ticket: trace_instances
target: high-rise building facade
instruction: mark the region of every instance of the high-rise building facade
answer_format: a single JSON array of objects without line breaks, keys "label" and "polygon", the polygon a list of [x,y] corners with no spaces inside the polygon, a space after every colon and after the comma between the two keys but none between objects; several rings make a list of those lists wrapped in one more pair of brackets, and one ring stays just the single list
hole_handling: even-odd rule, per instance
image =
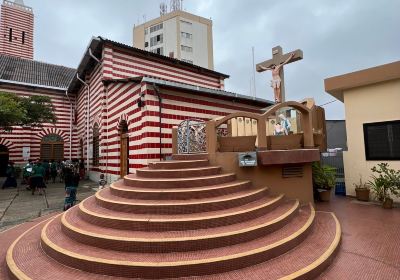
[{"label": "high-rise building facade", "polygon": [[208,19],[179,10],[176,10],[134,27],[133,32],[133,46],[137,48],[149,51],[174,58],[199,66],[213,70],[214,67],[213,58],[212,20]]},{"label": "high-rise building facade", "polygon": [[23,0],[16,0],[14,1],[4,0],[1,6],[0,31],[0,54],[9,55],[27,59],[33,59],[33,42],[34,18],[32,7],[25,6]]}]

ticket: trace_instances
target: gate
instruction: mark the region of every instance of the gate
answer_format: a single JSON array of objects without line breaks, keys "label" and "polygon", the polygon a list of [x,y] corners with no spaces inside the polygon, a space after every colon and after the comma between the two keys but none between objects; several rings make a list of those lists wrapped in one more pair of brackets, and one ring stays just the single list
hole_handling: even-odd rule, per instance
[{"label": "gate", "polygon": [[179,125],[177,130],[178,154],[201,153],[206,151],[206,125],[204,121],[199,119],[189,119],[182,121]]},{"label": "gate", "polygon": [[343,157],[343,152],[341,151],[336,151],[338,152],[330,153],[322,153],[321,156],[321,163],[324,164],[329,165],[336,168],[336,177],[335,194],[340,195],[346,195],[345,178],[344,168]]}]

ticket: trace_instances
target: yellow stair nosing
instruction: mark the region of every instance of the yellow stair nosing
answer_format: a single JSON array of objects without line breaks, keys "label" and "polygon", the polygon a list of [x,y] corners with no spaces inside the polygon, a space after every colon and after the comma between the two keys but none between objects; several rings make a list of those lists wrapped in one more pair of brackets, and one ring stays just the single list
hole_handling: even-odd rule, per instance
[{"label": "yellow stair nosing", "polygon": [[267,189],[269,188],[265,187],[263,188],[255,189],[250,192],[246,193],[243,195],[239,195],[222,199],[216,199],[197,202],[195,201],[191,201],[183,203],[137,203],[123,202],[110,199],[102,197],[101,194],[102,190],[95,193],[95,197],[100,200],[111,203],[116,204],[124,205],[137,206],[176,206],[197,205],[214,203],[223,202],[244,198],[257,194],[264,191],[269,190]]},{"label": "yellow stair nosing", "polygon": [[311,225],[314,219],[315,215],[315,211],[310,203],[311,212],[310,216],[305,224],[297,231],[291,235],[274,243],[261,247],[247,251],[230,255],[225,255],[225,256],[206,259],[194,260],[187,261],[167,262],[137,262],[118,260],[113,260],[87,256],[81,255],[67,250],[55,244],[47,237],[46,230],[50,222],[46,224],[42,231],[41,237],[43,242],[48,246],[52,248],[53,250],[73,258],[82,260],[104,264],[127,266],[146,267],[167,267],[180,266],[197,265],[218,262],[235,259],[252,255],[266,251],[274,248],[284,244],[294,239],[299,236],[307,230]]},{"label": "yellow stair nosing", "polygon": [[130,175],[127,175],[123,178],[126,180],[136,182],[134,181],[153,182],[169,182],[184,181],[184,182],[197,180],[202,179],[208,179],[224,177],[235,175],[235,173],[222,173],[224,174],[206,175],[208,176],[195,177],[175,178],[151,178],[139,177],[131,178],[127,177]]},{"label": "yellow stair nosing", "polygon": [[80,229],[70,224],[65,217],[67,213],[62,214],[61,223],[72,231],[77,232],[83,235],[99,238],[110,240],[114,240],[130,242],[144,242],[155,243],[170,242],[191,241],[224,237],[236,235],[243,233],[249,232],[265,227],[275,224],[285,219],[292,214],[299,208],[300,204],[298,200],[296,200],[293,206],[287,211],[278,217],[272,220],[265,223],[256,225],[251,227],[244,228],[239,230],[228,232],[219,233],[210,235],[197,236],[193,236],[181,238],[182,237],[170,238],[151,239],[145,238],[135,238],[106,235],[91,232]]},{"label": "yellow stair nosing", "polygon": [[[329,258],[335,251],[339,245],[340,244],[341,236],[341,226],[335,214],[331,212],[329,212],[332,216],[335,222],[336,227],[335,236],[327,250],[317,259],[313,262],[307,266],[299,270],[281,278],[278,280],[284,280],[295,279],[315,269],[329,259]],[[319,212],[323,212],[321,211],[316,211]]]},{"label": "yellow stair nosing", "polygon": [[142,168],[144,169],[137,169],[144,172],[154,173],[157,172],[170,172],[195,171],[199,171],[211,169],[221,169],[221,166],[206,166],[204,167],[187,168],[171,169],[148,169]]},{"label": "yellow stair nosing", "polygon": [[103,218],[113,220],[127,221],[136,222],[166,222],[170,223],[177,222],[182,222],[199,221],[225,217],[240,214],[257,210],[264,207],[269,206],[283,199],[284,195],[283,193],[275,198],[267,202],[252,208],[239,211],[232,213],[227,213],[220,215],[209,216],[203,217],[196,217],[189,219],[185,218],[175,219],[154,219],[150,218],[142,219],[133,219],[122,217],[109,216],[97,213],[87,209],[83,205],[88,198],[82,201],[78,206],[81,211],[89,215],[94,216],[99,218]]},{"label": "yellow stair nosing", "polygon": [[[224,185],[223,186],[217,185],[212,185],[203,187],[187,188],[164,189],[149,188],[147,189],[142,188],[140,189],[133,189],[135,188],[130,189],[122,188],[114,185],[114,183],[110,183],[110,188],[128,192],[137,192],[148,193],[146,192],[156,193],[160,192],[161,193],[188,192],[199,192],[209,190],[214,190],[232,187],[238,185],[251,183],[251,181],[249,180],[242,180],[244,181],[239,181],[235,183],[224,183],[228,185]],[[128,187],[130,188],[130,186],[126,186]]]},{"label": "yellow stair nosing", "polygon": [[46,222],[50,220],[52,220],[59,216],[61,214],[54,216],[44,220],[33,226],[26,231],[24,232],[16,239],[14,241],[8,249],[6,255],[6,262],[7,266],[12,274],[18,279],[21,280],[32,280],[32,278],[28,277],[17,265],[14,260],[13,256],[13,252],[16,245],[24,236],[39,226]]}]

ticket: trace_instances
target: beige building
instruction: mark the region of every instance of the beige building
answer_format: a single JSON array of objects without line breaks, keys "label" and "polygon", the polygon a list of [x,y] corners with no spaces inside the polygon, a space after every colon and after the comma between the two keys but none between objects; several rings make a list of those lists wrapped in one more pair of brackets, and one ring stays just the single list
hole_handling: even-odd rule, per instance
[{"label": "beige building", "polygon": [[344,151],[344,161],[346,189],[348,195],[355,195],[354,184],[359,182],[361,175],[362,181],[368,181],[372,173],[371,168],[375,165],[381,162],[388,162],[391,168],[400,169],[400,61],[395,62],[359,71],[325,79],[325,90],[330,94],[344,103],[346,124],[348,151]]},{"label": "beige building", "polygon": [[212,21],[208,19],[185,12],[186,11],[176,10],[137,26],[133,27],[133,46],[137,48],[149,51],[174,58],[199,66],[213,70],[214,66],[213,59],[212,23]]}]

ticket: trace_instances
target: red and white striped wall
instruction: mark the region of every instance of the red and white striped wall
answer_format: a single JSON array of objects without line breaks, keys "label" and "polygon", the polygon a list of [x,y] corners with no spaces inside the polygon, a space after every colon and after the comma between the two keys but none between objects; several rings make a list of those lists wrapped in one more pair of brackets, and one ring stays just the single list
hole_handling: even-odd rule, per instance
[{"label": "red and white striped wall", "polygon": [[33,59],[33,45],[34,23],[34,16],[31,8],[24,6],[17,5],[12,1],[5,0],[1,6],[0,31],[0,54],[4,54],[27,59]]},{"label": "red and white striped wall", "polygon": [[[86,159],[88,150],[91,157],[93,141],[93,128],[96,123],[100,129],[100,158],[98,166],[93,166],[93,159],[90,157],[90,175],[91,179],[97,179],[100,172],[107,174],[107,178],[112,181],[120,177],[121,142],[119,130],[119,126],[122,121],[126,121],[128,125],[129,141],[129,172],[134,173],[135,169],[147,166],[150,161],[160,160],[159,101],[152,85],[144,82],[124,81],[118,81],[118,79],[142,76],[150,76],[171,81],[218,89],[223,89],[223,79],[212,74],[199,73],[193,70],[173,66],[170,62],[160,62],[140,57],[133,52],[108,44],[104,47],[102,60],[84,80],[90,87],[83,86],[77,94],[77,139],[84,145],[76,148],[84,153],[77,155]],[[172,153],[172,127],[189,118],[198,118],[207,120],[237,111],[244,111],[259,112],[261,107],[244,104],[237,100],[234,102],[202,92],[195,93],[175,88],[160,87],[162,97],[161,122],[161,147],[163,157]],[[140,95],[144,96],[145,106],[139,109],[138,102]],[[89,126],[87,130],[87,119],[89,113]]]},{"label": "red and white striped wall", "polygon": [[[78,141],[76,130],[73,129],[72,134],[72,148],[70,151],[70,104],[64,92],[60,91],[43,90],[36,88],[35,90],[24,87],[20,87],[14,86],[10,87],[4,86],[0,86],[0,92],[8,92],[16,94],[19,96],[41,95],[50,97],[54,108],[57,119],[57,123],[55,125],[51,124],[44,124],[42,128],[19,127],[13,127],[12,132],[0,132],[0,144],[6,146],[9,151],[9,159],[19,164],[23,164],[24,162],[22,151],[24,146],[30,148],[31,159],[35,159],[40,157],[40,144],[43,137],[49,134],[56,134],[62,137],[64,144],[64,156],[67,158],[74,158],[78,157],[77,145]],[[70,100],[74,102],[73,95]]]}]

